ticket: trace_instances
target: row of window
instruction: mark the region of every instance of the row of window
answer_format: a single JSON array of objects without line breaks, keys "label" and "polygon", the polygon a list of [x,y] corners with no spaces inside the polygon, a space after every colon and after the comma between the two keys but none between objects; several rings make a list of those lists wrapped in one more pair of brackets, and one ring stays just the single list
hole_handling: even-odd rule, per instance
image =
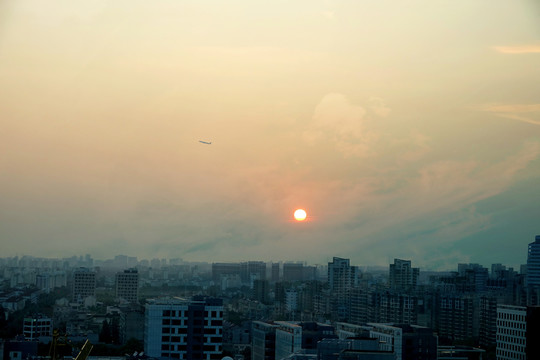
[{"label": "row of window", "polygon": [[[196,310],[195,312],[194,310],[192,316],[196,318],[197,317],[202,318],[203,316],[206,318],[210,317],[213,318],[220,318],[223,316],[222,311],[208,311]],[[165,317],[185,317],[186,315],[187,310],[163,310],[162,312],[162,316]]]},{"label": "row of window", "polygon": [[526,320],[526,316],[524,315],[517,314],[513,314],[501,312],[498,313],[498,318],[500,319],[507,320],[520,321],[525,322]]},{"label": "row of window", "polygon": [[465,308],[465,301],[461,299],[454,299],[456,300],[443,298],[442,300],[441,298],[441,308],[446,309],[451,309],[464,310]]},{"label": "row of window", "polygon": [[526,344],[526,339],[522,338],[518,338],[504,335],[497,335],[497,340],[503,342],[518,344],[525,346]]},{"label": "row of window", "polygon": [[[202,342],[204,337],[204,343],[221,342],[222,338],[222,336],[220,336],[221,332],[218,334],[204,334],[207,336],[195,336],[194,339],[198,339]],[[185,336],[162,336],[162,340],[161,338],[162,343],[184,343],[185,341]],[[178,335],[188,335],[185,333],[181,334]],[[208,336],[210,335],[217,335],[215,336]]]},{"label": "row of window", "polygon": [[[186,340],[185,342],[182,337],[182,341],[173,343],[162,343],[161,348],[162,351],[186,351],[188,346]],[[222,337],[210,337],[204,343],[194,344],[192,346],[193,349],[200,348],[202,344],[206,348],[212,349],[221,346],[222,342]]]},{"label": "row of window", "polygon": [[526,324],[524,323],[517,323],[509,321],[499,320],[497,320],[497,326],[500,327],[504,327],[517,329],[526,330]]},{"label": "row of window", "polygon": [[[203,321],[202,319],[193,319],[192,323],[194,327],[211,326],[222,326],[223,324],[223,320],[207,320]],[[189,323],[188,319],[182,318],[184,319],[178,319],[172,318],[174,319],[162,319],[162,325],[183,326],[187,326],[188,322]]]},{"label": "row of window", "polygon": [[[166,327],[162,328],[162,333],[165,334],[187,334],[187,327]],[[215,334],[221,334],[222,332],[222,328],[217,327],[215,328],[196,328],[192,329],[193,334],[194,333]]]},{"label": "row of window", "polygon": [[499,349],[496,350],[497,355],[497,359],[506,360],[506,359],[511,360],[517,360],[515,359],[523,360],[527,360],[526,358],[526,354],[516,354],[515,352]]}]

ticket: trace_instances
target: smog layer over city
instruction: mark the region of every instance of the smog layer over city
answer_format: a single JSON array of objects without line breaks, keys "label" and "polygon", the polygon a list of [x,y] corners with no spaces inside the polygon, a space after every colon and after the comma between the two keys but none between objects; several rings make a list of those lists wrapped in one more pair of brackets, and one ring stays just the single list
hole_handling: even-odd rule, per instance
[{"label": "smog layer over city", "polygon": [[[540,332],[540,3],[532,0],[486,0],[464,1],[422,0],[199,1],[189,0],[8,0],[0,2],[0,240],[1,360],[111,356],[138,359],[375,359],[412,359],[463,356],[469,359],[534,359],[540,352],[529,340]],[[300,348],[280,342],[280,332],[303,335]],[[521,321],[523,339],[509,339],[514,326],[502,320]],[[275,339],[271,349],[263,347],[269,333]],[[64,337],[70,350],[55,350]],[[465,353],[454,352],[456,346],[469,346]]]}]

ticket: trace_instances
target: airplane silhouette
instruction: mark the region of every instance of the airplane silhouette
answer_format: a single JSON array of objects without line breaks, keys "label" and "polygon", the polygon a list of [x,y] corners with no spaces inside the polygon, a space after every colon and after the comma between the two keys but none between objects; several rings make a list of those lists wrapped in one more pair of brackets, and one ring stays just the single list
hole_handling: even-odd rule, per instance
[{"label": "airplane silhouette", "polygon": [[208,145],[212,143],[213,142],[208,142],[200,140],[199,141],[199,142],[204,144],[208,144]]}]

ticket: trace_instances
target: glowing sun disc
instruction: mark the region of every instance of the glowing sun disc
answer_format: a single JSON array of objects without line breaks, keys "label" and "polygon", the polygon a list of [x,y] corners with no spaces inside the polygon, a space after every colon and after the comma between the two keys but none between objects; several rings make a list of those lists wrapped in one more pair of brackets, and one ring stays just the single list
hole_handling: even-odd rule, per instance
[{"label": "glowing sun disc", "polygon": [[297,209],[294,213],[294,218],[298,221],[302,221],[306,219],[307,214],[305,210],[301,209]]}]

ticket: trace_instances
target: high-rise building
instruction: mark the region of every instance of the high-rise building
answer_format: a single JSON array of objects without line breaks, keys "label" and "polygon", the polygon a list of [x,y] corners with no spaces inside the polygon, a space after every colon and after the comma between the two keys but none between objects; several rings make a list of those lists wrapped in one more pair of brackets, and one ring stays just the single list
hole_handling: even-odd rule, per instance
[{"label": "high-rise building", "polygon": [[191,300],[176,298],[157,299],[149,300],[145,307],[145,323],[144,348],[147,355],[159,359],[211,360],[222,358],[223,332],[223,303],[221,299],[199,297],[195,297]]},{"label": "high-rise building", "polygon": [[416,287],[419,274],[419,268],[412,268],[410,260],[394,259],[394,264],[389,264],[389,284],[391,288],[400,289],[413,289]]},{"label": "high-rise building", "polygon": [[252,323],[252,330],[251,335],[252,339],[251,356],[251,360],[275,360],[276,330],[279,326],[272,322],[254,321]]},{"label": "high-rise building", "polygon": [[530,307],[507,305],[498,305],[497,310],[497,339],[496,356],[497,360],[517,360],[536,359],[540,358],[540,345],[537,340],[540,339],[540,307]]},{"label": "high-rise building", "polygon": [[287,281],[291,282],[298,281],[303,281],[304,279],[304,265],[301,263],[284,263],[283,266],[283,281]]},{"label": "high-rise building", "polygon": [[254,280],[266,280],[266,263],[261,261],[248,261],[250,262],[234,263],[212,263],[212,275],[213,281],[217,284],[219,284],[223,278],[229,278],[238,276],[242,283],[243,284],[248,285],[252,287]]},{"label": "high-rise building", "polygon": [[358,267],[349,265],[351,260],[337,257],[334,257],[332,262],[328,262],[328,273],[327,280],[332,296],[332,305],[334,317],[340,320],[350,320],[351,305],[350,302],[350,292],[358,285],[360,277],[360,272]]},{"label": "high-rise building", "polygon": [[328,277],[327,279],[330,290],[335,293],[341,293],[345,294],[349,289],[358,285],[360,274],[358,267],[349,265],[351,260],[337,257],[334,257],[332,262],[328,263]]},{"label": "high-rise building", "polygon": [[242,282],[246,284],[252,285],[254,280],[266,280],[266,263],[261,261],[250,261],[248,262],[244,262],[240,263],[240,274]]},{"label": "high-rise building", "polygon": [[130,303],[138,303],[139,275],[137,269],[128,269],[116,274],[116,297]]},{"label": "high-rise building", "polygon": [[497,298],[494,296],[483,296],[480,298],[479,309],[480,307],[479,316],[479,345],[484,348],[488,348],[496,344],[496,331],[497,327],[496,323],[497,315]]},{"label": "high-rise building", "polygon": [[95,297],[96,283],[96,273],[87,268],[80,268],[75,270],[73,274],[73,291],[72,293],[74,302],[82,303],[89,296]]},{"label": "high-rise building", "polygon": [[280,264],[278,263],[272,263],[271,266],[271,279],[272,283],[279,282],[280,278]]},{"label": "high-rise building", "polygon": [[253,298],[263,304],[270,304],[270,300],[269,296],[270,290],[270,286],[268,280],[256,280],[254,281],[253,292]]},{"label": "high-rise building", "polygon": [[435,308],[435,327],[440,337],[450,339],[454,341],[461,341],[479,337],[479,297],[471,294],[448,293],[450,294],[440,294],[437,298]]},{"label": "high-rise building", "polygon": [[540,235],[536,235],[535,241],[528,245],[527,268],[526,282],[527,286],[532,287],[540,287]]},{"label": "high-rise building", "polygon": [[373,290],[367,296],[368,306],[366,315],[370,322],[389,323],[416,324],[418,319],[418,305],[419,301],[418,296],[406,293],[393,291]]},{"label": "high-rise building", "polygon": [[241,268],[239,263],[212,263],[212,276],[213,280],[216,284],[220,284],[223,277],[232,276],[230,275],[236,276],[240,276]]},{"label": "high-rise building", "polygon": [[484,267],[479,264],[466,264],[462,263],[458,265],[458,274],[470,287],[471,291],[478,292],[484,292],[489,278],[488,269]]}]

